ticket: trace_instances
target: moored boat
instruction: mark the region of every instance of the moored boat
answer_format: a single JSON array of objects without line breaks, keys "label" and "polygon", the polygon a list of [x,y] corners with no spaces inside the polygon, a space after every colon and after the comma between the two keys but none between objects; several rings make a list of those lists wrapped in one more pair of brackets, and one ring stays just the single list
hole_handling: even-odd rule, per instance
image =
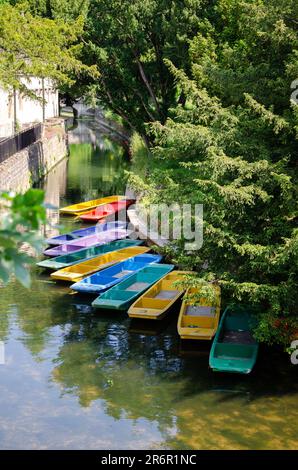
[{"label": "moored boat", "polygon": [[68,243],[46,249],[43,253],[47,256],[54,257],[69,253],[73,253],[82,249],[85,248],[97,245],[101,245],[109,242],[114,240],[121,239],[128,237],[131,232],[130,232],[125,229],[114,229],[89,236],[78,239]]},{"label": "moored boat", "polygon": [[177,285],[176,283],[182,280],[187,274],[191,274],[191,272],[183,271],[172,271],[156,283],[132,304],[128,311],[128,315],[132,318],[136,318],[154,320],[161,320],[178,299],[183,295],[185,290]]},{"label": "moored boat", "polygon": [[252,312],[248,306],[228,306],[223,313],[219,326],[210,351],[209,362],[210,367],[215,371],[238,373],[246,374],[250,373],[256,363],[258,352],[258,344],[252,335],[252,331],[256,323]]},{"label": "moored boat", "polygon": [[60,280],[70,282],[76,282],[93,273],[124,260],[130,258],[139,254],[143,254],[151,250],[147,247],[131,246],[133,247],[126,248],[101,255],[88,260],[65,268],[57,271],[51,274],[51,277],[56,280]]},{"label": "moored boat", "polygon": [[102,219],[116,215],[120,211],[125,209],[135,202],[133,201],[135,200],[127,199],[126,200],[118,201],[105,204],[100,206],[93,210],[82,215],[77,214],[82,222],[94,223],[98,222]]},{"label": "moored boat", "polygon": [[125,229],[127,226],[127,222],[121,221],[116,221],[112,222],[107,222],[102,224],[84,228],[72,231],[73,232],[63,234],[46,239],[45,241],[47,245],[54,246],[65,244],[84,237],[94,235],[100,232],[115,229],[121,229],[119,228]]},{"label": "moored boat", "polygon": [[146,266],[136,273],[135,273],[102,294],[92,302],[92,306],[96,308],[105,309],[127,310],[134,301],[145,291],[150,288],[153,284],[174,269],[174,265],[164,264],[150,264],[152,265]]},{"label": "moored boat", "polygon": [[70,288],[77,292],[91,294],[100,294],[128,277],[134,273],[142,269],[143,267],[153,263],[157,263],[161,261],[162,257],[161,255],[147,254],[142,254],[116,264],[110,267],[95,273],[70,286]]},{"label": "moored boat", "polygon": [[189,288],[186,293],[182,303],[179,315],[177,328],[179,334],[182,339],[211,340],[217,331],[220,312],[220,287],[210,283],[210,286],[213,290],[213,299],[209,299],[208,297],[202,297],[197,301],[192,300],[192,296],[199,294],[200,288]]},{"label": "moored boat", "polygon": [[133,240],[125,239],[123,240],[116,240],[105,244],[82,249],[74,253],[60,256],[50,259],[43,260],[37,263],[36,262],[37,266],[44,268],[53,270],[57,270],[88,260],[106,253],[111,252],[125,248],[142,245],[140,244],[144,243],[140,240]]},{"label": "moored boat", "polygon": [[71,205],[60,209],[60,213],[72,215],[74,215],[88,211],[89,211],[101,205],[116,202],[125,199],[125,196],[113,195],[114,196],[110,196],[97,199]]}]

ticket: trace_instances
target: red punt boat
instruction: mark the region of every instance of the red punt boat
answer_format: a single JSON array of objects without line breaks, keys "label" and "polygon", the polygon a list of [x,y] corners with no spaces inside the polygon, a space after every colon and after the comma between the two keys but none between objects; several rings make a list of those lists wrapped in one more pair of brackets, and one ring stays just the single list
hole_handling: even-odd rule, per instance
[{"label": "red punt boat", "polygon": [[130,199],[123,200],[102,205],[91,211],[78,217],[84,222],[92,223],[92,222],[96,223],[107,217],[117,214],[120,211],[126,209],[136,201]]}]

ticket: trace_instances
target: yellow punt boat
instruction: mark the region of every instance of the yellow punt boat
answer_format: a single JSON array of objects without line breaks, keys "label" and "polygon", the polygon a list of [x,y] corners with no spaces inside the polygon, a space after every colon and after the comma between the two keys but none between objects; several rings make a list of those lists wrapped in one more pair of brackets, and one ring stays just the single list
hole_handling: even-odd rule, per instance
[{"label": "yellow punt boat", "polygon": [[[197,305],[188,300],[183,300],[178,320],[178,333],[182,339],[207,340],[211,340],[215,334],[218,328],[220,309],[220,287],[212,284],[211,286],[214,290],[215,298],[213,301],[206,298],[201,298]],[[198,293],[199,289],[197,288],[189,288],[186,293],[185,299],[193,294]]]},{"label": "yellow punt boat", "polygon": [[57,271],[51,274],[52,279],[72,282],[76,282],[93,273],[100,270],[134,256],[146,253],[151,249],[147,247],[134,246],[111,252],[102,255],[71,266],[65,268]]},{"label": "yellow punt boat", "polygon": [[111,196],[84,202],[68,206],[60,209],[60,213],[62,213],[72,215],[80,215],[93,209],[101,205],[116,202],[125,199],[125,196],[113,195],[115,196]]},{"label": "yellow punt boat", "polygon": [[138,299],[131,306],[128,311],[129,317],[134,318],[157,320],[161,320],[174,303],[184,294],[184,290],[173,284],[177,281],[181,281],[185,275],[190,274],[192,272],[182,271],[172,271],[157,282]]}]

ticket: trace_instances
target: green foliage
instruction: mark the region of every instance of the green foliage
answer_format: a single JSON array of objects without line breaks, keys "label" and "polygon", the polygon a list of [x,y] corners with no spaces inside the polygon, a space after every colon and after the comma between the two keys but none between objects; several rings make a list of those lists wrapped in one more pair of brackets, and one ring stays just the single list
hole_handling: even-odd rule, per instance
[{"label": "green foliage", "polygon": [[29,248],[35,250],[40,250],[42,243],[42,239],[38,236],[37,231],[41,223],[45,223],[46,219],[46,211],[43,203],[44,199],[44,195],[43,191],[35,189],[30,189],[23,194],[18,194],[14,196],[8,193],[0,193],[0,200],[1,217],[0,228],[0,279],[6,284],[9,280],[11,275],[15,274],[16,278],[27,288],[30,284],[30,276],[27,265],[32,262],[33,258],[27,254],[25,248]]},{"label": "green foliage", "polygon": [[148,174],[131,175],[130,182],[141,194],[146,194],[145,203],[175,202],[204,204],[204,242],[201,250],[190,253],[185,252],[183,240],[167,248],[166,253],[178,266],[197,271],[201,278],[219,282],[225,300],[254,304],[260,313],[256,337],[261,341],[289,346],[290,340],[298,326],[296,293],[297,289],[298,234],[295,223],[297,219],[297,175],[295,171],[297,148],[297,106],[290,104],[290,84],[297,76],[297,27],[294,19],[297,15],[297,2],[271,0],[266,2],[258,1],[221,0],[208,9],[208,13],[198,26],[199,31],[190,43],[191,74],[185,68],[177,67],[171,59],[165,61],[177,87],[186,98],[185,102],[173,107],[166,123],[156,122],[151,124],[152,155]]},{"label": "green foliage", "polygon": [[7,88],[15,87],[25,93],[30,94],[25,80],[33,76],[51,78],[59,84],[70,85],[75,81],[71,74],[97,75],[96,67],[89,67],[83,64],[79,59],[82,47],[77,41],[83,30],[83,17],[73,20],[67,23],[58,16],[55,20],[38,16],[33,16],[27,4],[21,3],[14,7],[8,4],[0,4],[0,84]]},{"label": "green foliage", "polygon": [[179,2],[171,0],[136,0],[132,2],[128,0],[90,0],[89,14],[87,19],[85,40],[89,46],[86,51],[90,63],[96,63],[101,71],[101,78],[95,85],[96,93],[99,103],[112,109],[115,113],[119,114],[129,127],[138,130],[142,135],[146,134],[144,123],[158,119],[162,122],[166,120],[170,107],[176,103],[177,98],[172,76],[164,63],[164,59],[171,59],[180,67],[189,68],[189,62],[187,50],[188,46],[187,42],[196,32],[202,7],[202,0],[184,0]]}]

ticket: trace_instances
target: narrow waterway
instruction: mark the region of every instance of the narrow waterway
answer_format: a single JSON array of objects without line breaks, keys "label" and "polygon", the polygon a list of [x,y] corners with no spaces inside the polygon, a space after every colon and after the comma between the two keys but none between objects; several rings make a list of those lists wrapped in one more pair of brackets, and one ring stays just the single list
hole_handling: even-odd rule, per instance
[{"label": "narrow waterway", "polygon": [[[261,348],[256,368],[250,376],[216,374],[208,369],[209,344],[195,345],[180,342],[176,329],[178,309],[164,323],[152,324],[130,322],[126,314],[116,314],[111,311],[105,314],[92,311],[88,300],[72,295],[67,287],[52,282],[47,274],[36,268],[32,268],[32,288],[28,291],[13,281],[5,288],[0,288],[0,340],[5,342],[5,364],[0,365],[0,449],[267,449],[293,449],[297,447],[298,400],[297,367],[291,364],[288,356],[266,348]],[[128,166],[121,147],[83,121],[70,134],[70,158],[60,163],[43,182],[47,201],[58,207],[102,195],[119,194],[125,191],[123,173]],[[75,226],[71,218],[60,218],[57,209],[50,212],[51,226],[46,227],[46,236],[58,233],[57,223],[66,231]]]}]

